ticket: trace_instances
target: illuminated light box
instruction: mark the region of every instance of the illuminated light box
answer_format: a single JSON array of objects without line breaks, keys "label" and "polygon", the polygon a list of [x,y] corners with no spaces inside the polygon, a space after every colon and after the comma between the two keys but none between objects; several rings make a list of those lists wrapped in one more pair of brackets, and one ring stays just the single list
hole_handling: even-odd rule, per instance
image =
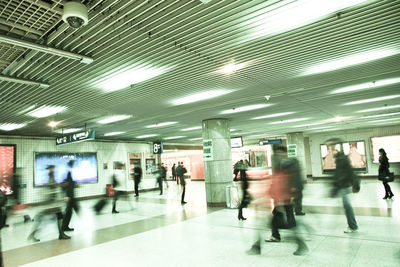
[{"label": "illuminated light box", "polygon": [[393,163],[396,162],[400,162],[400,135],[394,135],[394,136],[372,137],[370,140],[371,142],[373,162],[375,163],[379,163],[379,149],[382,148],[384,149],[389,159],[389,162]]},{"label": "illuminated light box", "polygon": [[48,177],[49,170],[45,168],[49,165],[54,165],[55,183],[62,183],[66,178],[69,170],[68,163],[71,159],[75,161],[72,171],[72,177],[75,182],[80,183],[92,183],[98,181],[97,153],[73,153],[51,152],[35,152],[34,181],[34,186],[43,186],[48,184],[49,180],[49,175]]}]

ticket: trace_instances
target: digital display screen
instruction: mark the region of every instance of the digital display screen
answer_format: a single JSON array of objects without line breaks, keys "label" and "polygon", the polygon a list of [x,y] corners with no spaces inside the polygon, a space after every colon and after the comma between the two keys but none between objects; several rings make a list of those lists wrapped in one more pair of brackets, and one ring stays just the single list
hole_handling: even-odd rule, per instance
[{"label": "digital display screen", "polygon": [[234,148],[243,147],[243,144],[242,137],[234,137],[232,138],[231,139],[231,148]]},{"label": "digital display screen", "polygon": [[72,177],[75,182],[80,183],[98,182],[97,157],[97,153],[69,153],[47,152],[49,153],[35,152],[34,182],[34,186],[42,186],[48,184],[49,180],[49,170],[46,168],[50,165],[55,165],[54,174],[56,183],[62,183],[67,177],[67,175],[70,170],[68,163],[70,160],[74,160],[74,165],[72,169]]},{"label": "digital display screen", "polygon": [[376,137],[372,137],[371,140],[373,162],[375,163],[379,163],[379,149],[382,148],[384,149],[390,162],[394,163],[395,162],[400,162],[400,135],[396,135],[394,136]]},{"label": "digital display screen", "polygon": [[0,189],[3,193],[7,195],[12,193],[12,180],[13,174],[15,170],[15,145],[0,145]]}]

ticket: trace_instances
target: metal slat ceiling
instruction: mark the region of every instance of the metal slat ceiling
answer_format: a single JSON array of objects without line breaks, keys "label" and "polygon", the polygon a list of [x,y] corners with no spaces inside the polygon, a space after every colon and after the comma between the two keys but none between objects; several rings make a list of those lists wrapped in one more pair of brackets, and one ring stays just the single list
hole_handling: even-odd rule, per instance
[{"label": "metal slat ceiling", "polygon": [[[16,77],[49,82],[51,86],[46,89],[8,82],[0,82],[2,103],[17,103],[1,106],[0,123],[25,122],[33,119],[18,112],[32,105],[57,105],[69,107],[66,111],[48,118],[36,119],[27,126],[10,133],[15,134],[46,136],[54,135],[46,125],[50,119],[63,120],[60,127],[78,127],[86,123],[97,130],[99,137],[109,131],[127,131],[123,135],[106,138],[131,139],[135,136],[158,132],[162,137],[175,136],[181,128],[200,125],[203,119],[218,117],[230,118],[232,127],[248,133],[243,135],[266,134],[280,135],[287,132],[291,125],[272,125],[267,123],[275,120],[308,117],[304,124],[332,118],[338,115],[359,117],[343,124],[345,128],[371,126],[355,112],[361,109],[400,102],[396,99],[356,106],[340,106],[345,102],[362,98],[374,97],[374,90],[329,96],[328,91],[344,86],[386,78],[399,77],[400,58],[399,54],[386,58],[340,70],[306,76],[302,74],[308,67],[361,52],[389,48],[400,50],[400,1],[368,1],[364,4],[342,10],[340,16],[332,14],[310,24],[288,31],[251,40],[246,40],[256,25],[253,21],[263,14],[269,14],[282,1],[212,1],[206,5],[197,0],[187,1],[170,0],[162,1],[91,1],[88,5],[90,20],[86,27],[75,31],[60,23],[62,1],[46,1],[46,5],[35,5],[34,1],[2,1],[0,7],[0,18],[9,13],[10,22],[45,33],[46,44],[62,49],[91,56],[96,60],[90,65],[41,52],[28,51],[22,59],[19,54],[13,56],[0,45],[0,50],[6,59],[0,58],[0,66]],[[174,66],[171,70],[157,77],[116,92],[105,92],[94,84],[107,75],[112,75],[123,69],[141,64],[160,66]],[[170,103],[173,99],[213,89],[230,89],[234,92],[217,98],[175,107]],[[265,94],[271,95],[273,106],[261,110],[225,115],[219,114],[223,110],[246,105],[265,103]],[[95,121],[107,115],[132,114],[132,119],[108,125],[100,125]],[[250,64],[245,68],[230,75],[215,73],[220,68],[231,61]],[[291,110],[297,113],[286,117],[252,121],[252,117]],[[164,121],[177,121],[180,123],[161,129],[148,129],[144,126]],[[389,95],[398,92],[399,85],[381,87],[379,95]],[[190,138],[199,137],[200,131],[180,132]],[[25,11],[11,13],[17,2],[25,7]],[[293,128],[297,131],[308,128]]]}]

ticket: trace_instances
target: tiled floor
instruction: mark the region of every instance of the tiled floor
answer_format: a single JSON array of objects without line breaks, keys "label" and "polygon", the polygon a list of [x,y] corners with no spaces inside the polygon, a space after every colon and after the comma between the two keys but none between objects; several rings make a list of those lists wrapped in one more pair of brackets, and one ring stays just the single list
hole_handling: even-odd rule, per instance
[{"label": "tiled floor", "polygon": [[[216,208],[206,208],[204,182],[189,182],[187,189],[187,204],[181,207],[178,187],[173,182],[161,197],[157,191],[142,193],[138,199],[133,197],[121,199],[118,204],[119,214],[111,214],[110,203],[101,214],[95,217],[91,209],[96,200],[81,201],[82,211],[80,215],[74,215],[71,224],[76,230],[71,233],[72,240],[59,240],[55,223],[50,221],[38,236],[42,241],[36,244],[26,240],[33,223],[23,224],[21,218],[10,218],[11,227],[2,230],[2,243],[5,266],[74,266],[215,266],[400,266],[400,183],[391,183],[395,195],[394,200],[383,200],[383,187],[378,181],[363,181],[361,193],[351,196],[360,229],[359,233],[350,235],[342,233],[347,226],[340,199],[329,198],[327,183],[322,181],[308,183],[303,201],[307,215],[298,218],[311,227],[311,231],[300,230],[305,238],[310,250],[306,256],[292,256],[293,252],[296,248],[290,231],[282,230],[283,243],[264,243],[261,255],[253,256],[246,254],[259,230],[266,239],[270,234],[268,223],[269,214],[258,213],[250,208],[245,210],[246,221],[238,222],[236,209]],[[251,187],[256,187],[258,183],[252,183]]]}]

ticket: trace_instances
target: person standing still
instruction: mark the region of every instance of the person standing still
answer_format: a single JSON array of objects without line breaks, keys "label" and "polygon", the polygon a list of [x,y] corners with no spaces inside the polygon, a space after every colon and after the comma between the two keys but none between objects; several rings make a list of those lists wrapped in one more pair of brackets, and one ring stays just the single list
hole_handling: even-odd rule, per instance
[{"label": "person standing still", "polygon": [[184,201],[185,197],[186,185],[184,175],[187,171],[185,167],[184,168],[183,163],[182,161],[180,165],[181,167],[180,169],[179,167],[179,172],[177,172],[178,178],[179,176],[180,183],[182,187],[182,193],[181,200],[181,204],[185,204],[188,203]]},{"label": "person standing still", "polygon": [[384,149],[380,147],[379,152],[379,162],[378,179],[382,181],[385,189],[385,197],[384,195],[383,199],[388,199],[386,198],[392,199],[392,198],[394,195],[392,191],[391,192],[391,188],[387,181],[385,181],[385,178],[390,175],[389,166],[389,160]]},{"label": "person standing still", "polygon": [[172,175],[173,180],[175,181],[177,177],[176,176],[176,164],[174,163],[171,169]]},{"label": "person standing still", "polygon": [[142,170],[141,168],[138,164],[134,166],[134,175],[133,173],[134,179],[134,183],[135,197],[138,197],[139,195],[139,185],[141,181],[142,175]]},{"label": "person standing still", "polygon": [[180,178],[179,174],[181,171],[182,167],[180,162],[178,162],[178,166],[176,167],[175,172],[177,178],[176,179],[178,186],[179,184]]}]

